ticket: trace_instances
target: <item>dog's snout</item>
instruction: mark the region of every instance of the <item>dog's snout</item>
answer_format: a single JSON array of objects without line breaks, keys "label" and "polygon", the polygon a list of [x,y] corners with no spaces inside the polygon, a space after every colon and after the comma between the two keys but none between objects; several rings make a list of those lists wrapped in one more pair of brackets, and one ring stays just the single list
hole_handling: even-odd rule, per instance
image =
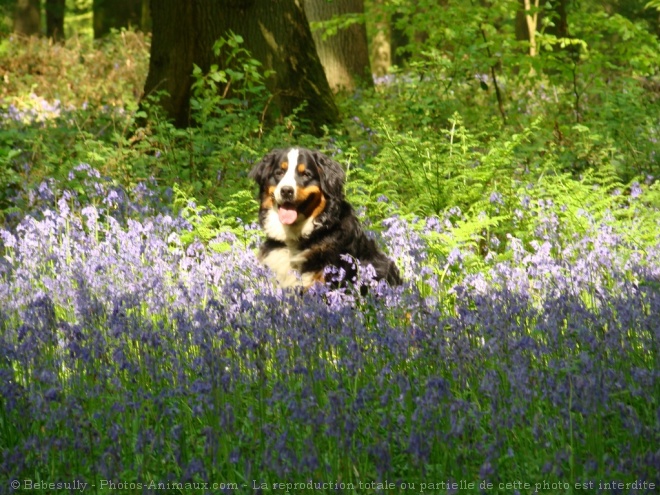
[{"label": "dog's snout", "polygon": [[288,201],[293,200],[294,196],[294,188],[291,186],[283,186],[281,189],[280,193],[283,199]]}]

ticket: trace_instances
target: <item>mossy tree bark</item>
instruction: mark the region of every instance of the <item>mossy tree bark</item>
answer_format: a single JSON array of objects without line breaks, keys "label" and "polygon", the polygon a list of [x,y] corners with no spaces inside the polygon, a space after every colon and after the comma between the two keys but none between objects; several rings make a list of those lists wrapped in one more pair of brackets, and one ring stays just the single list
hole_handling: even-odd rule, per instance
[{"label": "mossy tree bark", "polygon": [[212,63],[218,63],[221,68],[226,64],[215,58],[212,49],[214,42],[231,31],[243,37],[245,48],[266,68],[275,72],[266,82],[274,100],[269,108],[270,117],[278,117],[270,111],[276,109],[279,115],[289,115],[295,108],[306,105],[299,115],[310,124],[312,131],[320,132],[323,125],[331,125],[338,122],[339,114],[318,56],[302,6],[297,0],[191,0],[184,2],[177,0],[161,0],[151,5],[152,23],[152,40],[149,72],[145,86],[145,95],[163,89],[170,95],[160,100],[161,104],[178,127],[190,126],[190,98],[193,64],[198,65],[204,72],[208,71]]}]

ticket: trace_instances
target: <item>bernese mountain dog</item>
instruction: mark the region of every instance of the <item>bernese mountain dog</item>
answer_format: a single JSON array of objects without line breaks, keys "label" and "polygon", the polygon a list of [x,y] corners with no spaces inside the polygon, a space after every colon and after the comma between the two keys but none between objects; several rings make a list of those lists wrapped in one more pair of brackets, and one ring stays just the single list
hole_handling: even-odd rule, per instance
[{"label": "bernese mountain dog", "polygon": [[281,286],[310,288],[316,282],[326,283],[326,267],[333,266],[345,271],[344,280],[351,281],[356,275],[356,259],[363,265],[372,264],[378,280],[384,279],[391,285],[400,285],[401,279],[397,267],[364,232],[351,205],[345,200],[344,191],[345,173],[340,165],[320,152],[302,148],[276,149],[265,156],[249,173],[249,177],[259,183],[260,193],[259,222],[267,237],[260,249],[259,259],[274,272]]}]

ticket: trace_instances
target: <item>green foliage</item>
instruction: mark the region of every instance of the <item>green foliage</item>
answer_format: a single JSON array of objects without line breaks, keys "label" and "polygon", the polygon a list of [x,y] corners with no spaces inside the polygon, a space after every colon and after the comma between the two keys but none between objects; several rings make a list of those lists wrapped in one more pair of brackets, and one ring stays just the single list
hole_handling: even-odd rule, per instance
[{"label": "green foliage", "polygon": [[387,181],[375,183],[376,187],[387,186],[379,193],[392,196],[395,201],[408,203],[411,210],[423,216],[439,215],[446,209],[454,205],[464,210],[476,204],[493,191],[507,192],[508,184],[518,168],[515,161],[514,152],[532,131],[513,136],[500,143],[495,143],[489,151],[481,148],[478,139],[465,128],[460,115],[454,114],[449,120],[450,127],[437,133],[428,132],[420,133],[411,132],[395,133],[386,123],[382,124],[383,147],[379,155],[364,172],[373,177],[389,176]]},{"label": "green foliage", "polygon": [[66,0],[65,25],[65,38],[75,37],[93,39],[93,0]]},{"label": "green foliage", "polygon": [[[360,186],[351,190],[353,202],[366,205],[370,214],[386,216],[393,213],[391,206],[383,210],[377,199],[383,195],[397,203],[399,211],[441,217],[446,228],[441,232],[429,232],[430,251],[436,258],[440,272],[445,270],[444,261],[454,249],[460,249],[465,257],[462,269],[477,270],[484,266],[481,259],[490,254],[491,259],[497,259],[507,251],[510,235],[526,244],[542,235],[563,242],[586,234],[595,225],[608,221],[618,235],[624,235],[636,249],[656,243],[659,202],[637,181],[627,185],[622,182],[614,166],[608,163],[608,153],[590,158],[601,166],[588,169],[577,179],[571,172],[563,171],[560,149],[534,150],[538,157],[529,162],[530,143],[540,128],[541,121],[519,134],[491,137],[488,149],[479,147],[479,140],[464,127],[458,114],[450,119],[451,127],[435,137],[430,134],[394,133],[386,125],[382,129],[383,146],[377,158],[363,169],[353,172],[353,182]],[[576,130],[584,137],[576,152],[584,156],[591,148],[591,139],[598,139],[583,127]],[[643,200],[630,198],[632,189],[635,197],[642,194]]]},{"label": "green foliage", "polygon": [[230,195],[228,199],[218,206],[211,204],[204,206],[198,206],[194,198],[189,197],[185,192],[175,185],[173,203],[174,209],[191,224],[192,228],[189,232],[183,232],[180,237],[182,244],[187,245],[196,240],[209,244],[211,248],[219,252],[227,251],[232,246],[225,240],[219,239],[220,234],[227,233],[232,233],[242,242],[244,247],[252,246],[258,236],[255,226],[250,226],[249,222],[253,216],[253,212],[257,207],[253,194],[247,190],[240,190]]},{"label": "green foliage", "polygon": [[7,35],[11,32],[13,25],[13,14],[15,6],[15,2],[10,0],[0,0],[0,39]]},{"label": "green foliage", "polygon": [[529,127],[539,115],[543,117],[544,126],[538,138],[573,141],[575,134],[574,123],[586,124],[600,139],[596,145],[626,150],[626,160],[618,160],[617,170],[627,181],[644,170],[657,175],[657,157],[653,152],[653,134],[657,129],[658,99],[648,88],[655,88],[657,72],[660,62],[660,47],[657,36],[650,32],[646,18],[607,13],[601,4],[590,2],[569,3],[568,21],[570,37],[559,37],[556,33],[557,14],[547,7],[536,34],[539,53],[535,58],[528,55],[529,42],[515,25],[520,3],[516,1],[502,1],[486,3],[450,1],[439,5],[435,2],[393,2],[378,7],[406,37],[409,43],[400,49],[406,56],[406,66],[394,74],[405,74],[409,81],[396,84],[396,93],[402,103],[393,114],[402,129],[413,132],[422,124],[438,131],[444,128],[449,117],[458,111],[468,127],[481,129],[484,123],[505,116],[513,133]]},{"label": "green foliage", "polygon": [[[192,86],[191,108],[197,124],[202,127],[212,124],[219,128],[210,131],[225,129],[240,122],[245,127],[255,132],[255,125],[259,132],[263,132],[263,118],[259,122],[252,121],[257,117],[263,117],[263,111],[269,99],[264,80],[272,75],[272,71],[262,71],[260,62],[252,58],[249,52],[241,46],[244,41],[242,37],[230,32],[226,38],[222,38],[215,43],[213,49],[215,56],[223,59],[227,67],[221,70],[217,64],[213,64],[206,75],[198,66],[194,66],[193,75],[195,81]],[[249,123],[244,122],[245,117],[251,119]]]},{"label": "green foliage", "polygon": [[62,45],[53,45],[48,39],[12,37],[2,41],[0,52],[0,70],[3,74],[3,83],[0,87],[0,97],[5,105],[13,103],[21,107],[35,98],[52,103],[59,100],[64,108],[79,108],[85,104],[93,107],[98,105],[121,106],[134,101],[142,92],[148,69],[149,51],[148,39],[141,33],[126,30],[109,35],[101,42],[76,38],[69,39]]},{"label": "green foliage", "polygon": [[0,168],[0,211],[11,209],[13,202],[20,206],[23,197],[20,193],[23,188],[36,184],[48,177],[65,178],[70,170],[81,162],[88,162],[107,175],[126,177],[131,175],[129,182],[150,177],[140,169],[134,172],[121,165],[121,148],[116,148],[117,140],[127,135],[131,110],[136,108],[135,97],[141,93],[148,63],[148,46],[142,34],[127,31],[110,35],[103,43],[94,45],[90,40],[69,40],[63,45],[52,45],[47,40],[12,38],[3,41],[0,50],[0,69],[4,74],[4,83],[0,88]]},{"label": "green foliage", "polygon": [[335,35],[340,31],[346,29],[352,25],[357,24],[362,24],[365,22],[365,18],[364,14],[352,13],[348,13],[343,15],[334,17],[325,21],[310,22],[310,27],[312,31],[321,31],[324,40]]}]

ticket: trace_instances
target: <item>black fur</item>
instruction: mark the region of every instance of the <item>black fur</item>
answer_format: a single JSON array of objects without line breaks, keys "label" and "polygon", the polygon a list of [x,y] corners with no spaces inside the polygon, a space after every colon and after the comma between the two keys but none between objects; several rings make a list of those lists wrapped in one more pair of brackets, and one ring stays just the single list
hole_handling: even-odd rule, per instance
[{"label": "black fur", "polygon": [[[287,268],[291,268],[302,274],[302,285],[308,287],[316,281],[325,281],[324,272],[327,266],[335,266],[346,270],[346,279],[350,280],[356,275],[354,264],[348,260],[342,259],[342,255],[349,255],[364,265],[370,264],[374,267],[377,279],[385,279],[391,286],[402,283],[397,267],[364,232],[351,205],[345,200],[344,191],[345,173],[338,163],[319,152],[296,147],[298,151],[297,164],[288,164],[290,150],[274,150],[268,154],[252,169],[249,176],[259,184],[261,203],[259,220],[268,237],[261,247],[260,258],[280,275],[287,272]],[[283,171],[293,167],[303,167],[305,174],[295,173],[296,196],[300,192],[302,198],[308,198],[294,205],[299,213],[295,225],[284,225],[278,221],[277,213],[279,206],[276,189],[282,178]],[[311,216],[304,216],[302,212],[309,210],[316,206]],[[277,250],[277,256],[269,256]],[[282,162],[287,162],[287,167],[282,166]],[[291,172],[287,180],[292,181]],[[316,193],[320,189],[321,199]],[[314,194],[305,196],[310,190]]]}]

